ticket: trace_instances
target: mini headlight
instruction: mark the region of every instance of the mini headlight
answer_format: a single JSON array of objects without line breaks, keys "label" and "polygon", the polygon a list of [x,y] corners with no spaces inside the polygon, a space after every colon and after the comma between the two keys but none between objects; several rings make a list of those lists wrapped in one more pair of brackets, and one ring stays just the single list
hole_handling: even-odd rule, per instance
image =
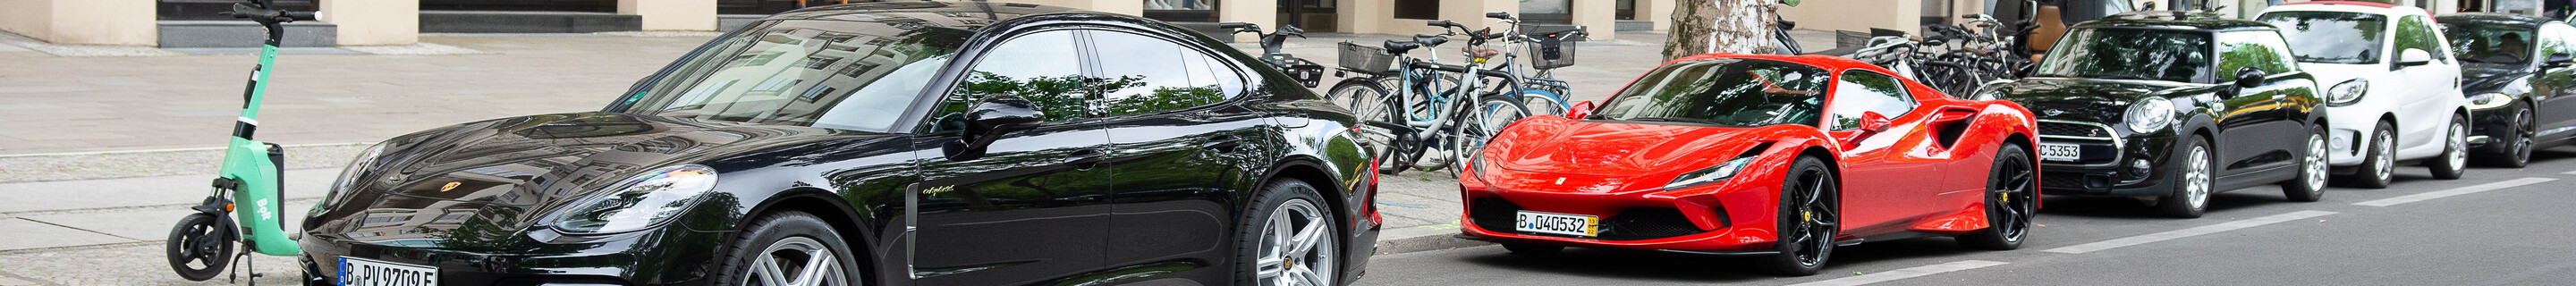
[{"label": "mini headlight", "polygon": [[547,219],[557,230],[569,233],[604,233],[637,230],[661,223],[676,216],[701,194],[711,191],[717,180],[717,173],[702,165],[678,165],[644,173],[611,186],[610,191],[581,201]]},{"label": "mini headlight", "polygon": [[1662,188],[1668,191],[1700,186],[1721,182],[1740,171],[1757,157],[1748,156],[1731,160],[1715,166],[1700,170],[1682,174]]},{"label": "mini headlight", "polygon": [[2148,133],[2161,130],[2171,125],[2174,118],[2174,107],[2169,100],[2159,97],[2145,97],[2133,103],[2125,112],[2126,124],[2131,131],[2139,133]]},{"label": "mini headlight", "polygon": [[2336,85],[2326,92],[2326,99],[2329,104],[2334,105],[2343,105],[2350,104],[2357,101],[2365,95],[2368,88],[2368,82],[2363,79],[2356,78]]},{"label": "mini headlight", "polygon": [[374,163],[381,157],[385,147],[384,143],[378,143],[363,150],[346,165],[343,170],[336,178],[335,182],[326,189],[325,197],[311,211],[318,212],[327,210],[327,206],[337,199],[338,194],[346,192],[359,181],[358,176],[375,167]]},{"label": "mini headlight", "polygon": [[2491,109],[2505,106],[2511,103],[2512,96],[2499,93],[2483,93],[2469,97],[2469,103],[2468,107],[2472,109]]}]

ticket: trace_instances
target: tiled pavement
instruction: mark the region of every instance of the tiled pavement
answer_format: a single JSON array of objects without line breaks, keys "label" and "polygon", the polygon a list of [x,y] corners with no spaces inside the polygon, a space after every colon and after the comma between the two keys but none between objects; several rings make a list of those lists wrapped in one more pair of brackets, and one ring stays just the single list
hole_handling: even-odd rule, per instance
[{"label": "tiled pavement", "polygon": [[[252,56],[61,57],[0,44],[0,199],[0,253],[0,285],[191,285],[170,275],[159,255],[166,229],[205,193],[205,183],[222,155],[205,147],[220,146],[238,106],[242,81]],[[707,39],[703,34],[651,37],[584,35],[428,36],[423,41],[486,52],[460,55],[289,55],[280,59],[262,118],[261,139],[289,145],[289,209],[312,204],[333,171],[360,147],[344,143],[370,142],[418,130],[465,121],[530,114],[594,110],[615,93]],[[1415,172],[1381,180],[1381,206],[1388,223],[1382,241],[1455,234],[1460,206],[1451,173]],[[1555,72],[1573,84],[1575,100],[1598,100],[1656,62],[1662,33],[1624,33],[1631,39],[1584,43],[1577,65]],[[1290,41],[1287,51],[1321,63],[1334,63],[1334,42],[1345,41],[1373,44],[1393,35],[1318,34]],[[259,282],[288,283],[295,272],[288,257],[258,257],[258,272],[272,274]]]}]

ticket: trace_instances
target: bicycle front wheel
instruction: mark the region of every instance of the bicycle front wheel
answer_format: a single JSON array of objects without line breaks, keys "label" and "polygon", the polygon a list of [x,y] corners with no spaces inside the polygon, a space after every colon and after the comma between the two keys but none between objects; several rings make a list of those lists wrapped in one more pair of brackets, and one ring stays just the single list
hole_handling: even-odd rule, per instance
[{"label": "bicycle front wheel", "polygon": [[1509,96],[1487,95],[1478,100],[1456,126],[1449,139],[1452,160],[1458,162],[1471,162],[1462,164],[1472,164],[1472,160],[1483,151],[1486,144],[1511,124],[1531,115],[1528,109],[1519,100]]}]

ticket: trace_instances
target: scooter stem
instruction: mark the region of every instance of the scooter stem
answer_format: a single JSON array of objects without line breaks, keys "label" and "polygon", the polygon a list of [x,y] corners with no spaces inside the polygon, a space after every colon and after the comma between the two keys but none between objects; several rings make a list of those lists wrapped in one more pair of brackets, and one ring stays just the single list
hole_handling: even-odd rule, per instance
[{"label": "scooter stem", "polygon": [[239,207],[234,214],[237,222],[248,231],[241,239],[251,250],[262,254],[283,256],[300,254],[300,246],[291,239],[283,224],[282,170],[276,160],[282,157],[281,152],[272,144],[253,140],[260,108],[270,77],[269,68],[274,64],[283,33],[283,22],[311,18],[310,13],[294,13],[272,10],[265,5],[257,7],[236,3],[234,16],[260,22],[267,31],[259,62],[249,78],[244,96],[245,101],[226,150],[226,156],[221,176],[239,183],[233,193],[234,201]]}]

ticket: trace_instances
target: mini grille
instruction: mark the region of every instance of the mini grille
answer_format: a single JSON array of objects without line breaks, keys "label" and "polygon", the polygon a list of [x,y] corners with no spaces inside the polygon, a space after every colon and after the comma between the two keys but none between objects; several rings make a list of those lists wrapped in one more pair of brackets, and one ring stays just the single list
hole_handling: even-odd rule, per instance
[{"label": "mini grille", "polygon": [[2078,175],[2042,175],[2042,187],[2052,189],[2085,189],[2084,181],[2084,176]]},{"label": "mini grille", "polygon": [[2037,127],[2042,135],[2070,136],[2089,137],[2108,137],[2112,135],[2110,131],[2102,127],[2080,124],[2052,122],[2040,122]]}]

